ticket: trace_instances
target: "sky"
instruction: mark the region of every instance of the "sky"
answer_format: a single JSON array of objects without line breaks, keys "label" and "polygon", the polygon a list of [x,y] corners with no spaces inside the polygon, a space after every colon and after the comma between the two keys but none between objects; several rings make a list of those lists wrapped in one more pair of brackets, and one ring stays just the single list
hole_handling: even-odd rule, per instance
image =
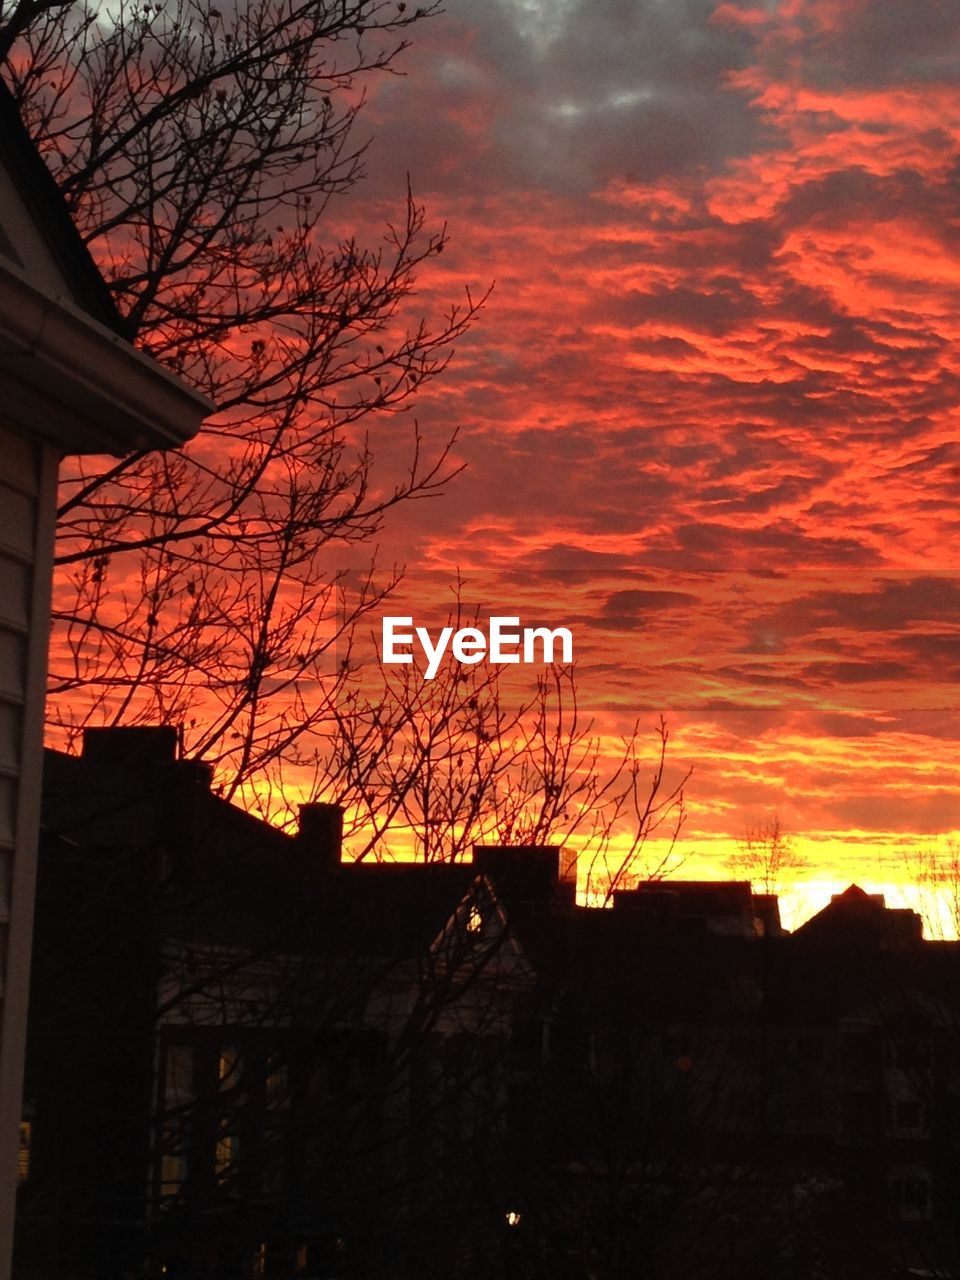
[{"label": "sky", "polygon": [[[611,743],[632,717],[667,717],[676,769],[690,768],[686,874],[724,874],[739,839],[777,814],[805,864],[786,887],[788,912],[813,907],[851,880],[905,899],[919,852],[944,849],[960,829],[958,732],[960,443],[956,423],[960,361],[960,7],[944,0],[767,0],[764,4],[681,0],[449,0],[444,15],[416,26],[399,75],[370,80],[361,126],[373,137],[354,215],[375,221],[396,208],[408,174],[432,225],[448,224],[450,242],[436,266],[421,273],[414,305],[429,313],[464,290],[495,286],[481,317],[415,409],[423,431],[435,443],[459,426],[456,458],[467,465],[440,500],[399,509],[383,534],[380,552],[435,585],[460,570],[479,599],[538,622],[575,624],[580,693]],[[384,430],[374,446],[387,461],[403,432]]]}]

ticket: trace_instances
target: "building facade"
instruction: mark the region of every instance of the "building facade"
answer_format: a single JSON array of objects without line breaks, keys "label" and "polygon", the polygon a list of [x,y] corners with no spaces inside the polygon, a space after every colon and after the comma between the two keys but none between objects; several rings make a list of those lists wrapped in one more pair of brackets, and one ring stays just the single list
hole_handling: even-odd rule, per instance
[{"label": "building facade", "polygon": [[616,895],[611,909],[578,906],[555,849],[478,849],[462,864],[343,863],[337,808],[305,805],[297,833],[285,835],[218,798],[202,765],[178,758],[178,734],[168,729],[88,730],[81,757],[48,753],[26,1098],[35,1134],[30,1176],[22,1186],[17,1250],[30,1280],[144,1276],[338,1280],[606,1279],[696,1277],[706,1280],[898,1280],[958,1276],[956,1201],[960,1195],[960,943],[924,940],[917,916],[852,887],[791,935],[781,928],[775,900],[742,882],[658,882]]}]

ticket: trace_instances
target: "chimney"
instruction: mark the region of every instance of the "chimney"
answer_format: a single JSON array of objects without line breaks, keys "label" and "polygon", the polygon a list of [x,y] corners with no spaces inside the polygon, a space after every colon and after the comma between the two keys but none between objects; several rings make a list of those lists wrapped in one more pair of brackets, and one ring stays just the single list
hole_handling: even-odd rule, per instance
[{"label": "chimney", "polygon": [[187,790],[210,791],[214,775],[213,766],[201,760],[184,758],[181,753],[180,731],[175,726],[115,726],[84,729],[81,758],[95,766],[127,774],[142,774],[161,779],[165,787],[174,781]]},{"label": "chimney", "polygon": [[178,776],[184,786],[206,792],[211,790],[214,778],[214,769],[212,765],[204,761],[196,759],[181,759],[178,763]]},{"label": "chimney", "polygon": [[576,885],[570,878],[568,861],[565,875],[561,875],[561,851],[558,847],[545,845],[487,846],[474,845],[473,861],[478,871],[491,875],[500,891],[517,902],[571,902],[575,899]]},{"label": "chimney", "polygon": [[178,756],[179,732],[174,726],[113,726],[83,729],[82,758],[93,764],[106,767],[145,770],[175,763]]},{"label": "chimney", "polygon": [[339,866],[341,858],[343,826],[343,809],[339,805],[320,802],[313,802],[299,805],[299,820],[298,843],[303,850],[316,864],[331,868]]}]

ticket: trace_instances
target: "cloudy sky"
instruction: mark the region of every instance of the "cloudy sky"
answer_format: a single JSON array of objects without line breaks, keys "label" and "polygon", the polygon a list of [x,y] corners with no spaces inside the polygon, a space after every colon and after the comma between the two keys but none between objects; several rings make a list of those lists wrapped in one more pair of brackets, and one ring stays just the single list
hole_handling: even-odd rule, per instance
[{"label": "cloudy sky", "polygon": [[688,844],[697,871],[719,862],[747,827],[778,814],[808,856],[807,878],[825,887],[852,876],[878,887],[902,879],[911,848],[960,827],[958,680],[960,657],[958,370],[960,366],[960,6],[938,0],[742,0],[449,0],[446,15],[417,27],[399,76],[371,82],[365,125],[374,136],[362,198],[372,214],[394,206],[408,172],[434,223],[448,222],[451,241],[436,270],[420,278],[423,307],[495,282],[486,312],[417,411],[428,434],[462,426],[458,456],[469,465],[440,502],[412,505],[389,529],[388,550],[412,568],[473,571],[506,584],[499,599],[576,619],[583,693],[610,732],[631,713],[668,716],[678,762],[694,765]]}]

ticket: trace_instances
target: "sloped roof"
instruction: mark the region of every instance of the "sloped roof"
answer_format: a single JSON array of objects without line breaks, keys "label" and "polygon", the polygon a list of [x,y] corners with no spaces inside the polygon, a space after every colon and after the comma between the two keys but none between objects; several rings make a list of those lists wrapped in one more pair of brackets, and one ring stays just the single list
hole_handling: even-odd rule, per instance
[{"label": "sloped roof", "polygon": [[794,936],[799,939],[825,944],[848,945],[855,944],[866,934],[874,935],[887,944],[901,946],[920,942],[922,938],[922,921],[917,913],[907,908],[887,908],[883,895],[867,893],[857,885],[852,884],[841,893],[833,896],[828,904],[796,929]]},{"label": "sloped roof", "polygon": [[181,445],[194,436],[215,405],[197,390],[129,341],[129,332],[77,230],[61,194],[23,126],[16,103],[9,91],[0,86],[0,370],[3,376],[3,404],[5,424],[23,433],[43,437],[64,453],[123,453]]},{"label": "sloped roof", "polygon": [[[78,305],[100,323],[121,337],[131,339],[131,329],[121,316],[106,284],[71,216],[56,182],[36,149],[22,120],[15,98],[7,86],[0,79],[0,156],[18,193]],[[15,247],[0,227],[0,251],[23,266]]]},{"label": "sloped roof", "polygon": [[328,954],[410,958],[425,954],[476,879],[476,870],[468,864],[363,863],[342,866],[327,877],[317,894],[313,948]]},{"label": "sloped roof", "polygon": [[183,941],[229,946],[264,946],[271,940],[285,949],[337,958],[402,959],[425,955],[481,873],[472,864],[350,863],[331,866],[297,840],[209,791],[209,774],[200,762],[176,759],[176,732],[169,728],[86,730],[82,757],[49,750],[45,753],[43,822],[47,838],[64,838],[86,848],[123,851],[129,859],[142,861],[140,877],[150,877],[146,853],[163,848],[170,875],[160,927]]}]

